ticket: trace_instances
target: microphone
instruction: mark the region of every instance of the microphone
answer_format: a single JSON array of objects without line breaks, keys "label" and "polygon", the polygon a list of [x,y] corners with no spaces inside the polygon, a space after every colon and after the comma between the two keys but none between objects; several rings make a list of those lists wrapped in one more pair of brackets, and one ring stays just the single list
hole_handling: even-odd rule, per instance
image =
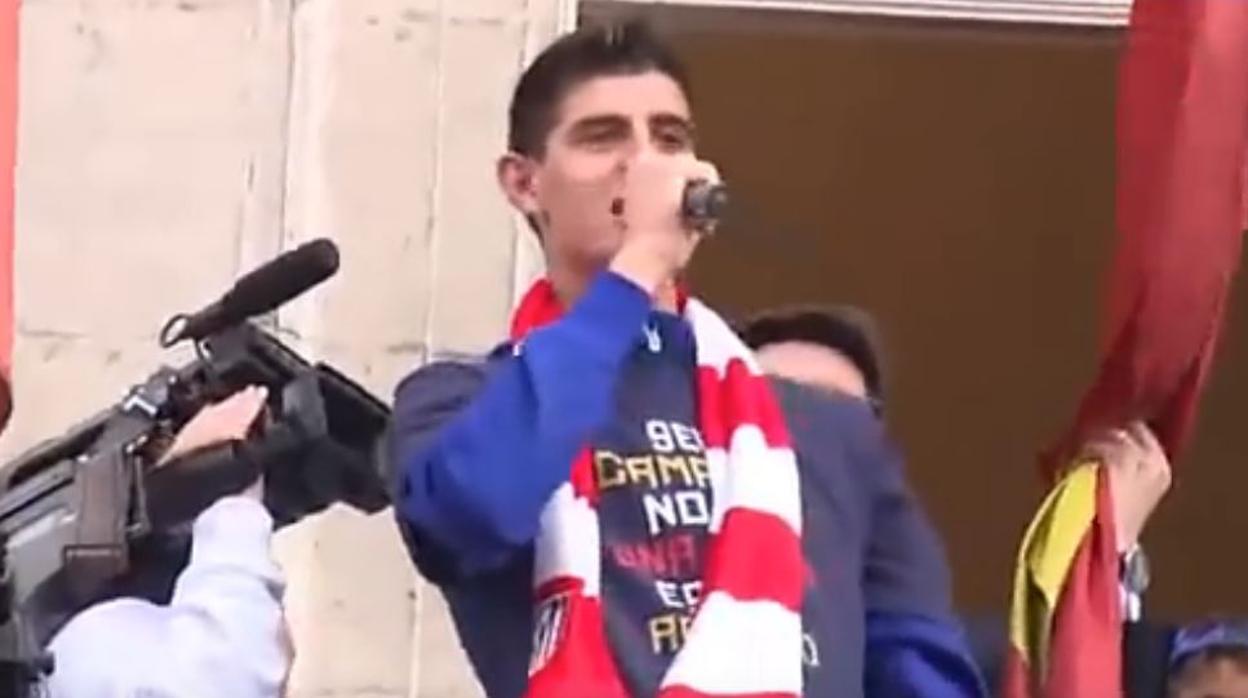
[{"label": "microphone", "polygon": [[[680,215],[691,227],[706,232],[711,232],[727,211],[729,200],[727,186],[722,183],[712,183],[706,180],[691,180],[686,183],[680,204]],[[617,217],[624,215],[625,199],[617,197],[611,201],[610,214]]]},{"label": "microphone", "polygon": [[714,183],[704,180],[692,180],[685,185],[681,205],[681,214],[693,227],[709,232],[719,223],[728,208],[729,198],[727,186],[722,183]]},{"label": "microphone", "polygon": [[218,301],[193,314],[175,316],[161,332],[161,345],[167,347],[186,339],[199,340],[247,319],[273,310],[327,279],[337,271],[339,264],[339,253],[335,244],[327,239],[321,238],[304,244],[295,249],[285,253],[240,278]]}]

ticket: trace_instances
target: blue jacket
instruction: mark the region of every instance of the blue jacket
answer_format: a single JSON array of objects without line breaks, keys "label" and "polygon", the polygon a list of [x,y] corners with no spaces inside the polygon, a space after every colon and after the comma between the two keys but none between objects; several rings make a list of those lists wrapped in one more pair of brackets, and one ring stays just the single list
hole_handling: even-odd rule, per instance
[{"label": "blue jacket", "polygon": [[[555,488],[567,479],[572,458],[589,443],[604,469],[654,451],[656,430],[669,447],[695,424],[693,336],[681,317],[652,311],[647,294],[619,276],[604,272],[562,320],[531,333],[518,349],[504,345],[483,363],[433,363],[409,375],[397,389],[392,453],[398,518],[417,567],[446,594],[464,649],[491,698],[520,697],[525,686],[533,623],[532,550],[541,508]],[[986,695],[949,608],[950,580],[941,545],[905,484],[900,459],[868,406],[858,400],[837,398],[791,383],[774,383],[793,437],[801,476],[804,523],[803,545],[813,580],[803,605],[806,695],[839,698],[971,698]],[[649,612],[629,570],[607,570],[608,564],[637,562],[627,545],[634,530],[663,523],[627,514],[641,509],[624,487],[615,504],[605,493],[598,507],[604,523],[604,602],[613,653],[635,695],[652,694],[667,663],[647,638],[630,635],[626,621],[614,622],[610,611]],[[650,488],[652,496],[665,496],[666,480]],[[618,549],[606,530],[623,530]]]}]

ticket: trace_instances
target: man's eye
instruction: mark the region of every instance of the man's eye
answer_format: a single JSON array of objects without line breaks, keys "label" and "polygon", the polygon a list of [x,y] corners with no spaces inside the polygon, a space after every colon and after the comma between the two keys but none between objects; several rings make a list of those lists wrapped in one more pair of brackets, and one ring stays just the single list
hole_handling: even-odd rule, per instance
[{"label": "man's eye", "polygon": [[685,134],[680,132],[667,132],[658,134],[659,144],[668,150],[681,150],[688,149],[691,145],[689,137]]},{"label": "man's eye", "polygon": [[584,143],[593,144],[597,144],[610,143],[618,138],[618,132],[613,129],[600,129],[584,132],[579,140]]}]

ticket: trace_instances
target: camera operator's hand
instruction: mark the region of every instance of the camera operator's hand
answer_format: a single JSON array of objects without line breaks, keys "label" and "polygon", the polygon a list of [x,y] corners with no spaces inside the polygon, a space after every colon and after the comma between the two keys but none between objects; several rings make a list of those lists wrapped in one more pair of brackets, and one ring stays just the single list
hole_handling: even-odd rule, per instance
[{"label": "camera operator's hand", "polygon": [[1125,429],[1116,429],[1088,443],[1084,449],[1085,455],[1096,458],[1104,464],[1109,476],[1114,509],[1114,522],[1119,552],[1125,552],[1136,543],[1147,521],[1171,485],[1171,467],[1163,448],[1151,430],[1141,422],[1134,422]]},{"label": "camera operator's hand", "polygon": [[702,235],[701,231],[692,228],[680,213],[685,188],[689,182],[700,180],[718,183],[721,177],[714,165],[697,159],[692,153],[680,155],[663,155],[646,151],[627,163],[614,211],[616,225],[620,227],[624,236],[623,244],[611,262],[611,269],[654,294],[665,284],[671,282],[688,263]]},{"label": "camera operator's hand", "polygon": [[[173,585],[167,603],[154,603],[145,598],[117,598],[94,604],[74,615],[48,644],[56,664],[47,684],[50,698],[103,698],[115,696],[236,696],[240,698],[275,698],[281,695],[293,654],[286,632],[281,602],[285,582],[270,549],[274,520],[260,500],[261,486],[259,477],[243,496],[219,495],[193,517],[189,560]],[[235,454],[237,448],[213,449],[233,441],[243,441],[263,409],[267,392],[252,386],[200,411],[180,430],[154,474],[171,473],[213,450]],[[235,489],[253,472],[249,470],[232,484]]]},{"label": "camera operator's hand", "polygon": [[[268,396],[267,387],[250,386],[236,393],[221,402],[204,407],[177,433],[172,444],[160,460],[162,465],[199,450],[230,441],[241,441],[246,439],[249,430],[262,412]],[[258,499],[263,497],[263,478],[258,478],[256,482],[241,494]]]}]

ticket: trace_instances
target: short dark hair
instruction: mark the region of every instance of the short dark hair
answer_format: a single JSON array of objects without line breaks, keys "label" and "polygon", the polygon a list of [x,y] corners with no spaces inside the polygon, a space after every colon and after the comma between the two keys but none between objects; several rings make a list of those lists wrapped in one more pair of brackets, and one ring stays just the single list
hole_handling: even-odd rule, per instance
[{"label": "short dark hair", "polygon": [[874,402],[883,401],[884,385],[883,369],[876,323],[870,314],[858,307],[846,305],[830,306],[791,306],[768,310],[747,319],[740,327],[741,337],[750,348],[757,350],[769,345],[786,342],[804,342],[825,347],[840,353],[850,360],[863,376],[869,398]]},{"label": "short dark hair", "polygon": [[513,93],[509,111],[508,147],[512,152],[539,158],[543,156],[546,140],[555,124],[557,109],[562,99],[576,86],[594,77],[636,74],[653,70],[671,76],[688,98],[689,87],[686,69],[676,55],[644,22],[632,20],[627,22],[583,27],[560,38],[544,50],[524,72]]}]

